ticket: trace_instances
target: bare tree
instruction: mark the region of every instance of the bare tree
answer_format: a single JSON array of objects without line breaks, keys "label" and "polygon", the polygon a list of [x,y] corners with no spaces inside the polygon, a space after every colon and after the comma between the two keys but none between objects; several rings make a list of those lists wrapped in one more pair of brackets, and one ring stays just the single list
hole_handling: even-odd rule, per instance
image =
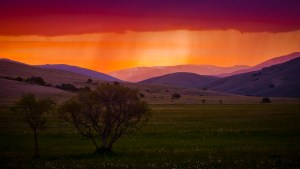
[{"label": "bare tree", "polygon": [[145,102],[140,101],[139,92],[137,91],[121,85],[115,85],[103,84],[93,91],[87,91],[79,93],[77,96],[63,103],[60,109],[61,114],[64,119],[74,125],[80,134],[90,139],[96,147],[96,153],[99,154],[106,152],[110,152],[114,143],[123,135],[124,135],[128,128],[137,128],[146,121],[148,116],[150,113],[149,108]]},{"label": "bare tree", "polygon": [[45,128],[46,119],[45,114],[46,113],[50,111],[55,107],[55,103],[52,99],[48,98],[44,99],[36,99],[35,95],[33,94],[26,94],[21,97],[19,101],[15,103],[14,111],[21,113],[24,118],[29,125],[33,132],[34,136],[34,156],[35,158],[39,158],[40,156],[38,142],[38,132],[43,129]]}]

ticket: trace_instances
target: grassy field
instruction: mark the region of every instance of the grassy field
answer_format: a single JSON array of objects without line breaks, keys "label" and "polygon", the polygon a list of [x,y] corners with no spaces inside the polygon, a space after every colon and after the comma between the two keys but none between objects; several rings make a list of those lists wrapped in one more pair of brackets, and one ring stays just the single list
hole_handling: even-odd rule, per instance
[{"label": "grassy field", "polygon": [[48,128],[40,134],[39,140],[42,159],[32,159],[33,143],[32,134],[25,123],[20,119],[19,115],[13,112],[7,107],[0,108],[0,168],[107,168],[235,168],[259,168],[263,169],[270,168],[300,168],[300,104],[246,104],[244,105],[152,105],[153,112],[150,121],[139,130],[131,131],[113,146],[114,153],[109,155],[101,156],[92,155],[95,149],[90,141],[77,134],[72,127],[57,120],[53,119],[47,124]]}]

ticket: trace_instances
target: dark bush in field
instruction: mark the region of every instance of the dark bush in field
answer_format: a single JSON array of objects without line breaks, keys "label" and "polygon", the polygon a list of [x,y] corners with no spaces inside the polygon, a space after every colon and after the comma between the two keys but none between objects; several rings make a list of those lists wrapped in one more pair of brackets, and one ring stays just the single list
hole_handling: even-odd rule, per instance
[{"label": "dark bush in field", "polygon": [[120,82],[116,81],[114,81],[113,84],[116,85],[120,85]]},{"label": "dark bush in field", "polygon": [[274,88],[276,86],[274,84],[270,84],[269,87],[270,88]]},{"label": "dark bush in field", "polygon": [[92,141],[96,148],[96,153],[99,154],[106,152],[110,152],[114,143],[123,135],[124,135],[128,128],[137,128],[146,121],[149,114],[149,106],[144,102],[140,101],[139,92],[137,91],[121,85],[115,85],[103,84],[93,91],[81,92],[75,97],[63,103],[60,109],[60,116],[66,121],[74,125],[78,132]]},{"label": "dark bush in field", "polygon": [[19,81],[23,81],[23,78],[19,77],[18,77],[14,80]]},{"label": "dark bush in field", "polygon": [[37,77],[33,76],[25,80],[26,82],[40,85],[45,85],[46,83],[42,77]]},{"label": "dark bush in field", "polygon": [[139,93],[140,97],[143,98],[146,96],[142,93]]},{"label": "dark bush in field", "polygon": [[271,102],[270,98],[266,97],[265,97],[263,98],[262,99],[262,103],[270,103]]},{"label": "dark bush in field", "polygon": [[91,83],[93,82],[92,79],[89,78],[86,83],[90,84]]},{"label": "dark bush in field", "polygon": [[77,92],[79,89],[74,86],[75,85],[69,84],[64,84],[64,83],[60,85],[56,85],[56,88],[58,88],[66,91]]},{"label": "dark bush in field", "polygon": [[182,96],[178,93],[175,93],[172,95],[172,99],[178,99]]}]

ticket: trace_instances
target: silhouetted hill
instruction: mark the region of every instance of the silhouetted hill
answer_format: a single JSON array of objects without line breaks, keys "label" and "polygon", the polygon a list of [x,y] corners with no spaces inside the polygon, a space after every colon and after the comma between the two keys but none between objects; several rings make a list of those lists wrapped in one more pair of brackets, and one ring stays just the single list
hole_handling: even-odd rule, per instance
[{"label": "silhouetted hill", "polygon": [[267,67],[274,65],[283,63],[299,57],[300,57],[300,52],[296,52],[286,55],[273,58],[269,60],[263,62],[259,64],[249,68],[245,69],[238,70],[230,73],[223,73],[219,75],[216,76],[221,77],[226,77],[238,74],[250,72],[262,69],[262,68]]},{"label": "silhouetted hill", "polygon": [[41,77],[48,83],[56,84],[67,83],[73,83],[82,82],[82,83],[86,82],[89,77],[81,75],[67,71],[54,69],[50,69],[38,67],[6,59],[0,59],[0,76],[2,77],[6,77],[15,78],[20,77],[24,79],[32,77],[32,76]]},{"label": "silhouetted hill", "polygon": [[148,79],[150,78],[164,75],[179,72],[186,72],[195,73],[201,75],[215,75],[223,73],[230,73],[234,71],[244,69],[250,67],[248,66],[241,65],[229,67],[221,67],[209,65],[178,65],[176,66],[165,66],[143,67],[139,67],[121,70],[110,73],[109,74],[122,80],[133,82],[137,82]]},{"label": "silhouetted hill", "polygon": [[109,75],[92,70],[84,68],[78,67],[79,66],[74,66],[62,64],[47,64],[45,65],[39,65],[38,67],[53,69],[68,71],[74,73],[81,75],[83,75],[92,78],[100,79],[106,81],[122,81],[118,79]]},{"label": "silhouetted hill", "polygon": [[142,81],[139,83],[156,84],[164,84],[176,86],[187,87],[191,87],[196,88],[198,87],[217,80],[221,78],[216,77],[203,75],[199,75],[194,73],[180,72],[177,73],[173,73],[165,75],[152,78]]},{"label": "silhouetted hill", "polygon": [[259,96],[287,97],[300,97],[300,58],[296,58],[284,63],[264,68],[260,70],[231,76],[224,78],[203,86],[208,88],[211,90],[226,92],[236,94],[248,95]]}]

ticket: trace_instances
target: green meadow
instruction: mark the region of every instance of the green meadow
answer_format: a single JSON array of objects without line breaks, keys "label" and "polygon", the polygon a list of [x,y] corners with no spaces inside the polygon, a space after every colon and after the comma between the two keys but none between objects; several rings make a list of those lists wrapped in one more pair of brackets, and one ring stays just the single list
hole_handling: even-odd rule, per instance
[{"label": "green meadow", "polygon": [[113,153],[105,155],[94,155],[95,149],[91,141],[76,133],[73,127],[57,119],[55,115],[49,115],[49,119],[46,129],[40,133],[39,138],[40,153],[42,157],[38,159],[33,159],[33,136],[26,123],[22,121],[19,115],[7,107],[0,108],[0,168],[41,168],[45,169],[56,168],[231,168],[235,169],[256,168],[266,169],[271,168],[282,168],[291,169],[300,167],[300,104],[258,104],[224,105],[152,105],[152,114],[148,122],[141,129],[131,130],[123,137],[114,144]]}]

